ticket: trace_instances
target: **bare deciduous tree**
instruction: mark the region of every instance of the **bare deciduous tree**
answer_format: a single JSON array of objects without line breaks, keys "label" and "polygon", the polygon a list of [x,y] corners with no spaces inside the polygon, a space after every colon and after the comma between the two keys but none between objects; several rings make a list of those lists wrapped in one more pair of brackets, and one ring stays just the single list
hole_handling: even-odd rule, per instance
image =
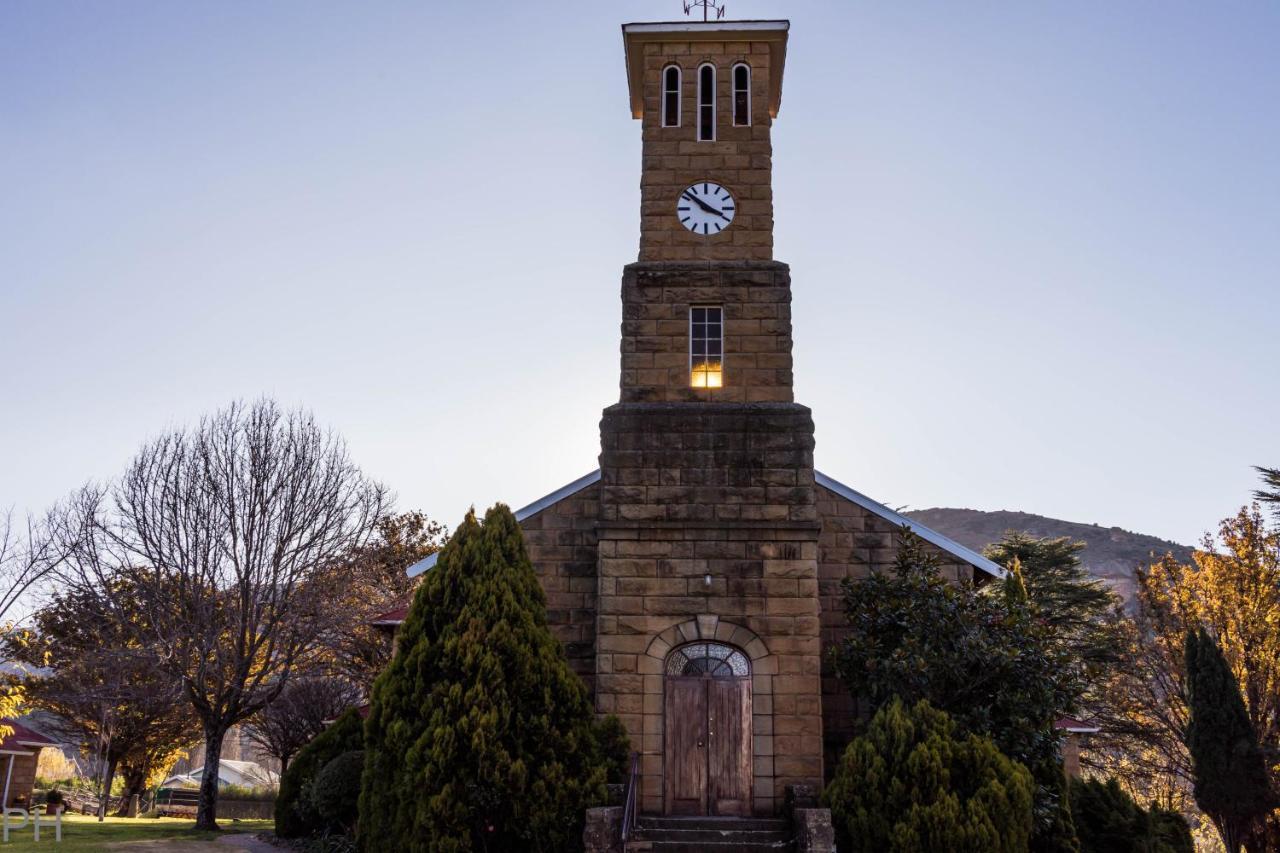
[{"label": "bare deciduous tree", "polygon": [[55,539],[50,534],[48,519],[36,520],[28,516],[23,527],[15,522],[12,509],[0,513],[0,624],[7,628],[15,607],[35,586],[60,564],[64,555]]},{"label": "bare deciduous tree", "polygon": [[325,729],[327,725],[348,709],[360,703],[361,693],[356,686],[339,678],[319,676],[297,678],[287,686],[274,701],[250,718],[247,728],[248,736],[264,753],[280,761],[280,774],[284,773],[294,755]]},{"label": "bare deciduous tree", "polygon": [[[37,520],[27,516],[24,531],[16,523],[11,509],[0,513],[0,637],[7,638],[13,636],[15,631],[13,616],[15,610],[33,588],[61,564],[64,554],[55,538],[50,535],[51,527],[48,519]],[[16,715],[18,704],[18,689],[14,680],[7,680],[0,688],[0,718]],[[9,727],[0,725],[0,737],[6,736],[13,730]]]},{"label": "bare deciduous tree", "polygon": [[119,480],[108,486],[89,485],[72,497],[61,517],[62,540],[70,546],[69,563],[82,582],[101,587],[120,619],[137,605],[120,599],[106,581],[120,573],[130,578],[146,616],[139,626],[159,653],[161,664],[178,679],[202,724],[206,755],[197,818],[199,829],[216,829],[217,780],[222,744],[228,729],[270,704],[298,671],[307,669],[330,617],[340,558],[366,539],[385,510],[385,490],[360,473],[339,436],[320,428],[308,412],[282,410],[272,401],[264,400],[248,405],[239,402],[201,421],[197,429],[172,431],[146,443]]}]

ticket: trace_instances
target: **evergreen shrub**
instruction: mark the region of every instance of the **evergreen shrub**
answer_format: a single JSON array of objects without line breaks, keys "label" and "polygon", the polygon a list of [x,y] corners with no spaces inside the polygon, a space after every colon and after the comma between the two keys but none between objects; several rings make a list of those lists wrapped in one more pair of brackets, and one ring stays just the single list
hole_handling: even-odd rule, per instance
[{"label": "evergreen shrub", "polygon": [[831,784],[822,797],[830,809],[841,849],[864,853],[913,853],[944,850],[950,853],[1026,853],[1031,840],[1033,781],[1028,769],[1001,753],[988,737],[960,734],[950,717],[922,700],[909,709],[900,699],[893,699],[875,714],[865,734],[852,740],[843,755]]},{"label": "evergreen shrub", "polygon": [[1189,827],[1180,814],[1155,808],[1146,811],[1130,797],[1113,778],[1105,781],[1073,779],[1071,787],[1071,803],[1075,825],[1082,853],[1193,853],[1194,847]]},{"label": "evergreen shrub", "polygon": [[324,829],[333,832],[348,834],[354,827],[358,811],[358,802],[365,754],[361,749],[345,752],[328,762],[319,772],[309,786],[309,796],[312,808]]},{"label": "evergreen shrub", "polygon": [[281,778],[275,808],[275,833],[282,838],[296,838],[312,834],[319,817],[314,811],[309,798],[302,795],[304,790],[330,761],[346,752],[362,749],[364,744],[364,725],[357,709],[350,709],[342,715],[329,727],[299,751]]},{"label": "evergreen shrub", "polygon": [[366,756],[357,834],[362,850],[444,853],[497,850],[506,853],[563,853],[580,849],[585,808],[605,803],[605,780],[616,764],[599,740],[603,724],[597,724],[585,685],[569,667],[562,648],[547,626],[545,599],[526,552],[520,528],[509,509],[499,504],[487,513],[482,524],[469,512],[421,583],[400,632],[397,656],[374,684],[367,728]]}]

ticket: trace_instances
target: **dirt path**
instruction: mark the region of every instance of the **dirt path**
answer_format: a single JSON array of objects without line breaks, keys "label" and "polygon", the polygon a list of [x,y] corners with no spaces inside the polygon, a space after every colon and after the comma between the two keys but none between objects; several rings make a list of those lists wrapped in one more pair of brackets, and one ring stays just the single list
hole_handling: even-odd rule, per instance
[{"label": "dirt path", "polygon": [[255,839],[250,833],[231,833],[215,840],[203,841],[162,840],[121,842],[109,845],[104,848],[111,851],[135,851],[139,853],[280,853],[280,849]]}]

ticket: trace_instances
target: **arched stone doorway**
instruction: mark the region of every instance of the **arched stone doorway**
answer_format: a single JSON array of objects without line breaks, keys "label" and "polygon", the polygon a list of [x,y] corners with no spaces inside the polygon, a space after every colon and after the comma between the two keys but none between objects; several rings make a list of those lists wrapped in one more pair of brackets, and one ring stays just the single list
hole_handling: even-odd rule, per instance
[{"label": "arched stone doorway", "polygon": [[672,649],[664,664],[664,766],[665,770],[664,803],[667,814],[748,816],[752,814],[752,694],[751,661],[746,653],[728,644],[712,641],[696,641]]}]

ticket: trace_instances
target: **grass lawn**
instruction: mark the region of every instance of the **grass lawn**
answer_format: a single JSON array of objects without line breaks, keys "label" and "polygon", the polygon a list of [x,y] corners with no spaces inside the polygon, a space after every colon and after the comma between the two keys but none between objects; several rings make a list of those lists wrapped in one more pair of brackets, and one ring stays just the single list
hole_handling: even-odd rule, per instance
[{"label": "grass lawn", "polygon": [[[119,842],[172,840],[177,841],[195,841],[215,838],[222,833],[194,832],[194,821],[175,818],[124,818],[108,817],[101,825],[94,816],[64,815],[63,821],[62,844],[55,844],[53,826],[41,826],[41,840],[35,843],[31,825],[19,830],[11,829],[8,844],[0,843],[0,853],[33,853],[38,850],[53,853],[84,853],[104,850],[105,846]],[[269,820],[256,820],[232,821],[220,821],[223,830],[257,832],[271,829],[274,823]],[[143,845],[140,849],[145,850],[153,845]]]}]

